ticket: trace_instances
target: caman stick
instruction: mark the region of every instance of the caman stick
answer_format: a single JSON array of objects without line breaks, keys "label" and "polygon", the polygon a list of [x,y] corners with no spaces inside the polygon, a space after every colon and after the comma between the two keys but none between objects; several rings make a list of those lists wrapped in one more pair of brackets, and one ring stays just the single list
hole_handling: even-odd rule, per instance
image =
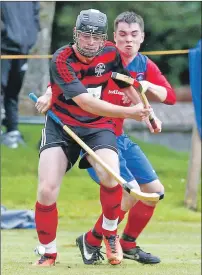
[{"label": "caman stick", "polygon": [[[112,72],[111,78],[114,79],[122,81],[131,85],[140,93],[141,97],[145,107],[147,108],[149,107],[149,103],[147,98],[145,94],[145,92],[143,87],[138,81],[131,77],[116,72]],[[149,120],[151,124],[153,129],[156,129],[157,127],[157,125],[153,116],[150,113],[149,118]]]},{"label": "caman stick", "polygon": [[[162,195],[158,193],[146,193],[134,188],[134,184],[130,182],[127,182],[118,174],[106,163],[88,146],[66,125],[50,110],[47,110],[47,115],[51,117],[54,121],[62,127],[64,131],[76,141],[87,153],[105,169],[110,175],[114,177],[117,182],[122,185],[125,190],[132,196],[139,200],[146,201],[158,201],[163,198],[163,195]],[[38,99],[34,93],[30,93],[29,96],[35,103]]]}]

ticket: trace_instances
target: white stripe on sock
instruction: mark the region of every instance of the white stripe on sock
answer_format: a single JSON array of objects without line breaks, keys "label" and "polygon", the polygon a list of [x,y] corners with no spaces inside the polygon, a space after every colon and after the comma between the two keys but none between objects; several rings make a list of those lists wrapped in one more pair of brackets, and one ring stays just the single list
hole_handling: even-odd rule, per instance
[{"label": "white stripe on sock", "polygon": [[103,219],[102,228],[106,230],[113,231],[117,229],[118,219],[118,218],[114,220],[107,219],[104,215],[103,213]]},{"label": "white stripe on sock", "polygon": [[44,248],[45,246],[45,253],[51,253],[49,254],[53,253],[57,253],[56,243],[56,239],[51,242],[47,244],[39,244],[42,245]]}]

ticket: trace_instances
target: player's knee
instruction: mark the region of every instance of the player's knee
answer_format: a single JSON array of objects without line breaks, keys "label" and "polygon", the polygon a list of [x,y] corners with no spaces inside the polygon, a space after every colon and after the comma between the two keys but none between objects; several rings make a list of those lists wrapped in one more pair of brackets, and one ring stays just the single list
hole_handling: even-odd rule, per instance
[{"label": "player's knee", "polygon": [[48,203],[50,201],[55,201],[57,196],[59,186],[58,185],[55,181],[43,179],[43,180],[41,179],[39,183],[38,190],[38,197],[39,197],[41,202]]},{"label": "player's knee", "polygon": [[155,192],[159,194],[160,198],[159,196],[159,200],[162,200],[164,198],[165,190],[165,189],[162,183],[158,180],[158,184],[157,182]]},{"label": "player's knee", "polygon": [[157,190],[157,194],[158,192],[160,196],[160,200],[162,200],[164,198],[165,190],[165,189],[162,183],[159,181],[159,188],[158,189],[160,190]]},{"label": "player's knee", "polygon": [[38,188],[38,193],[40,196],[41,197],[48,198],[52,197],[52,196],[55,192],[56,189],[55,186],[51,185],[44,185]]},{"label": "player's knee", "polygon": [[[149,183],[140,185],[141,190],[142,192],[151,193],[158,193],[160,197],[159,196],[159,200],[162,200],[164,197],[165,192],[163,184],[161,183],[159,179],[157,179]],[[160,201],[155,202],[151,202],[147,201],[149,202],[143,202],[147,205],[154,206]]]},{"label": "player's knee", "polygon": [[155,179],[157,180],[154,180],[150,182],[142,184],[139,184],[141,191],[150,193],[157,192],[161,192],[163,193],[164,191],[164,187],[162,183],[161,183],[159,179]]},{"label": "player's knee", "polygon": [[[102,184],[107,187],[113,187],[117,185],[117,182],[112,175],[111,175],[103,168],[98,164],[96,164],[95,167],[94,167],[100,182]],[[117,171],[114,166],[112,169],[113,169],[117,174],[119,170],[117,167]]]},{"label": "player's knee", "polygon": [[94,167],[94,168],[99,179],[101,183],[104,183],[109,180],[109,175],[102,166],[100,166],[97,162]]}]

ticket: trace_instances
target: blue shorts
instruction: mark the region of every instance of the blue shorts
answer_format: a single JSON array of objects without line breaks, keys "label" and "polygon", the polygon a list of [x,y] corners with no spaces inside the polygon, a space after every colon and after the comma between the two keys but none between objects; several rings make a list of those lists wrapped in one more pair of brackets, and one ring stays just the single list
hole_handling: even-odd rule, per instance
[{"label": "blue shorts", "polygon": [[[121,177],[122,177],[128,182],[129,182],[135,179],[138,183],[139,184],[145,184],[155,180],[158,179],[157,175],[148,159],[140,148],[136,143],[132,142],[126,134],[122,134],[122,135],[117,137],[117,144],[119,157],[120,167],[120,171]],[[93,168],[88,168],[87,170],[90,176],[93,180],[99,184],[99,180],[95,171]]]}]

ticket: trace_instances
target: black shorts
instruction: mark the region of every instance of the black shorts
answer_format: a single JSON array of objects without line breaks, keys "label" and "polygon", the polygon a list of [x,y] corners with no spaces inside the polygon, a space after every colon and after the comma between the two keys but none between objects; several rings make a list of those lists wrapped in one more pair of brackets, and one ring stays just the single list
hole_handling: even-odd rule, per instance
[{"label": "black shorts", "polygon": [[[82,149],[82,157],[79,164],[79,168],[84,169],[91,167],[91,166],[86,157],[87,154],[65,131],[48,116],[47,115],[45,126],[42,130],[42,136],[41,140],[40,153],[44,150],[48,148],[55,147],[61,147],[63,150],[68,160],[68,164],[67,171],[72,168],[78,159]],[[107,129],[93,128],[89,128],[74,126],[67,126],[78,136],[94,151],[98,149],[104,148],[108,148],[117,152],[116,136],[112,130]]]}]

